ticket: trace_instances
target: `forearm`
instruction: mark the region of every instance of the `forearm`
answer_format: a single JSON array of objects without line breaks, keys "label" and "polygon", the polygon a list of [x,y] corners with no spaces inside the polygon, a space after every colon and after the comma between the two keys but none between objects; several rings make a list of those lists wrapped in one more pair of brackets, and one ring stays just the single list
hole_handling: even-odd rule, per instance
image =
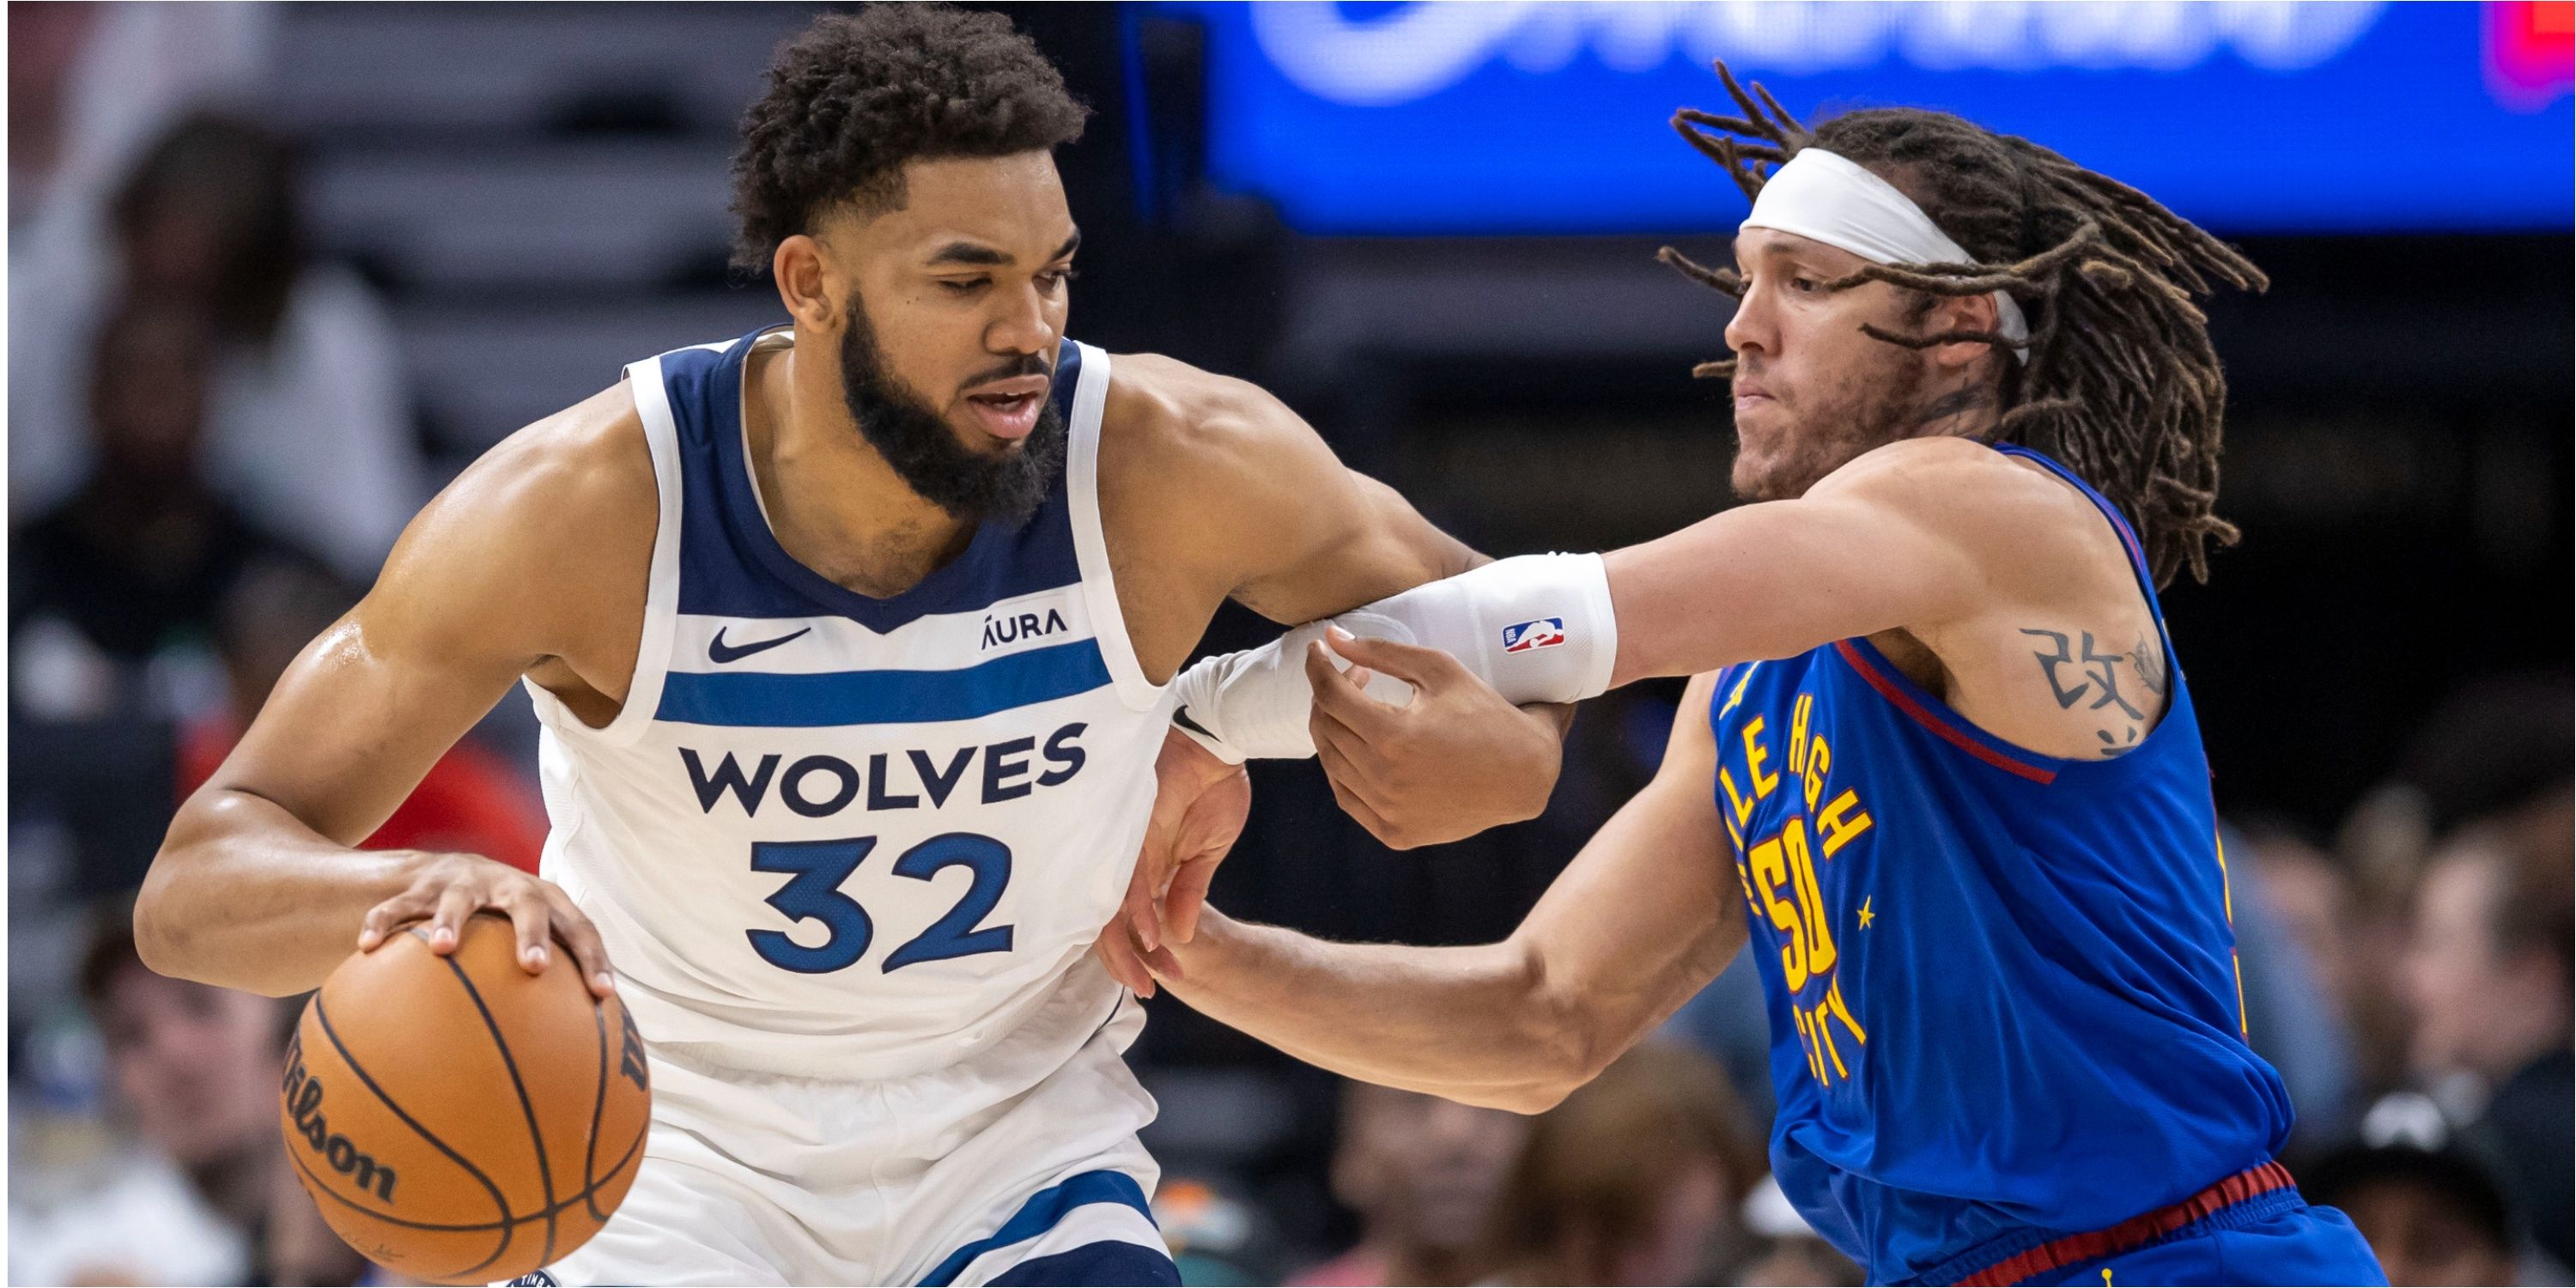
[{"label": "forearm", "polygon": [[1184,973],[1163,983],[1197,1010],[1312,1064],[1363,1081],[1428,1093],[1467,1103],[1531,1112],[1546,1108],[1595,1072],[1579,1010],[1553,994],[1536,958],[1516,944],[1437,948],[1327,942],[1289,930],[1231,921],[1210,909],[1191,944],[1173,946]]},{"label": "forearm", "polygon": [[[1460,575],[1418,586],[1334,617],[1296,628],[1267,646],[1201,661],[1176,678],[1172,685],[1189,718],[1177,723],[1221,758],[1238,762],[1248,757],[1304,757],[1315,753],[1307,724],[1313,693],[1302,663],[1308,645],[1336,626],[1356,636],[1439,650],[1450,655],[1512,704],[1568,704],[1600,694],[1610,683],[1619,636],[1602,559],[1594,555],[1538,555],[1483,563]],[[1405,683],[1381,673],[1367,687],[1371,696],[1398,705],[1410,695]]]},{"label": "forearm", "polygon": [[135,924],[138,949],[147,965],[158,973],[278,997],[313,989],[353,951],[366,911],[404,891],[430,856],[416,851],[363,851],[336,844],[272,801],[244,791],[209,787],[184,804],[137,897]]}]

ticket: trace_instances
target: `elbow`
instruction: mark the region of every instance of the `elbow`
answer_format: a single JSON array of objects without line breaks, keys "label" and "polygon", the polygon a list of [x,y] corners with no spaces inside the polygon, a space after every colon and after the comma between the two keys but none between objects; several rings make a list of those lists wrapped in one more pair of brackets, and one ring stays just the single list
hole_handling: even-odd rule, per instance
[{"label": "elbow", "polygon": [[1532,1021],[1523,1049],[1531,1054],[1527,1077],[1510,1093],[1509,1102],[1498,1106],[1523,1114],[1539,1114],[1554,1108],[1575,1090],[1595,1079],[1622,1049],[1599,1024],[1599,1007],[1586,999],[1583,990],[1549,979],[1543,961],[1533,951],[1526,956],[1527,1013]]},{"label": "elbow", "polygon": [[1489,1106],[1525,1116],[1538,1116],[1556,1108],[1573,1089],[1575,1084],[1551,1082],[1527,1084],[1493,1098]]},{"label": "elbow", "polygon": [[136,897],[132,917],[132,931],[137,955],[145,966],[157,974],[184,979],[184,932],[168,910],[171,861],[166,849],[154,860]]}]

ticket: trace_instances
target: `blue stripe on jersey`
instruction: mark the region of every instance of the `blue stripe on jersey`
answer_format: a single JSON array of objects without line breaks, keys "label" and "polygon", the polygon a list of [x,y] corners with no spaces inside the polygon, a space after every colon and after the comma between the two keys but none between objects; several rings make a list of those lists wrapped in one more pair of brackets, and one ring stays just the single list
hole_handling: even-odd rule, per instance
[{"label": "blue stripe on jersey", "polygon": [[962,669],[944,671],[890,670],[793,674],[761,672],[668,672],[655,719],[666,722],[739,727],[818,727],[964,720],[1088,692],[1112,682],[1095,640],[1082,640],[1018,653]]},{"label": "blue stripe on jersey", "polygon": [[[724,350],[689,349],[662,355],[661,368],[680,447],[683,505],[677,611],[688,614],[761,620],[839,614],[883,634],[930,614],[975,611],[993,602],[1077,583],[1080,578],[1064,481],[1060,475],[1043,504],[1026,523],[1014,528],[993,520],[982,523],[963,553],[902,594],[878,599],[850,591],[798,562],[781,547],[761,510],[744,452],[741,419],[743,365],[753,342],[770,327],[742,337]],[[1061,346],[1051,395],[1059,414],[1068,418],[1080,373],[1079,350],[1068,340]]]},{"label": "blue stripe on jersey", "polygon": [[1107,1169],[1076,1174],[1055,1186],[1032,1195],[994,1235],[959,1247],[919,1282],[927,1288],[949,1285],[979,1256],[998,1248],[1032,1239],[1054,1228],[1073,1208],[1095,1203],[1117,1203],[1134,1209],[1152,1220],[1151,1208],[1138,1182],[1125,1174]]}]

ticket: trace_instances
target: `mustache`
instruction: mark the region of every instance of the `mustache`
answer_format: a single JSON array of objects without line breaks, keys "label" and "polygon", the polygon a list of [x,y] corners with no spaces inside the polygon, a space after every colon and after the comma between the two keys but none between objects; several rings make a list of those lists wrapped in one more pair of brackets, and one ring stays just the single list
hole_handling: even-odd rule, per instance
[{"label": "mustache", "polygon": [[1047,376],[1052,381],[1052,365],[1035,354],[1022,354],[998,366],[974,375],[961,383],[960,389],[971,388],[991,382],[1031,375]]}]

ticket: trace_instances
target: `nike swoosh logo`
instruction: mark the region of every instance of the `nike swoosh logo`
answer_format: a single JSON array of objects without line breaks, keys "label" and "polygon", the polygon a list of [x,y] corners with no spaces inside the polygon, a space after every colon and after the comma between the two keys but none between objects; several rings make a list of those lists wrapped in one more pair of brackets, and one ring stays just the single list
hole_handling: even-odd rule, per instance
[{"label": "nike swoosh logo", "polygon": [[787,643],[809,633],[814,628],[810,627],[769,640],[736,646],[728,645],[725,639],[725,628],[720,628],[709,645],[708,656],[717,664],[729,663]]},{"label": "nike swoosh logo", "polygon": [[1190,716],[1187,704],[1182,704],[1175,709],[1173,721],[1189,731],[1212,740],[1217,739],[1215,735]]}]

